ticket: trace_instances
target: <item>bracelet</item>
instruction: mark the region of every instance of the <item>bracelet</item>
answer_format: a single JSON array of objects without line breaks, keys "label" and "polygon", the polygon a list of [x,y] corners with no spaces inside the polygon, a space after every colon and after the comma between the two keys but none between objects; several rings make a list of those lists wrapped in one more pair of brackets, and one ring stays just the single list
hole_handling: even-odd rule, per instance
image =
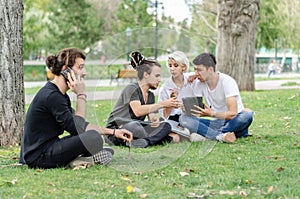
[{"label": "bracelet", "polygon": [[81,94],[77,94],[77,98],[81,96],[85,96],[86,99],[87,97],[87,95],[83,93],[79,93]]},{"label": "bracelet", "polygon": [[86,98],[78,97],[77,98],[78,101],[80,99],[86,102],[87,101]]},{"label": "bracelet", "polygon": [[113,134],[111,135],[115,136],[115,133],[116,129],[114,127],[113,132]]}]

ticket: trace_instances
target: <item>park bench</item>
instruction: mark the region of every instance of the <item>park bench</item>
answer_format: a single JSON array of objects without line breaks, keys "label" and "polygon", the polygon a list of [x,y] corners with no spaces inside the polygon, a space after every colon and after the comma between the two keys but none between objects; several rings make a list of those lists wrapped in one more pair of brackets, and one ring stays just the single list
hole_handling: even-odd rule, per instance
[{"label": "park bench", "polygon": [[117,75],[111,75],[111,82],[110,82],[111,84],[114,79],[118,82],[116,83],[119,84],[119,79],[124,79],[122,80],[128,79],[132,82],[137,79],[137,71],[132,69],[119,69]]}]

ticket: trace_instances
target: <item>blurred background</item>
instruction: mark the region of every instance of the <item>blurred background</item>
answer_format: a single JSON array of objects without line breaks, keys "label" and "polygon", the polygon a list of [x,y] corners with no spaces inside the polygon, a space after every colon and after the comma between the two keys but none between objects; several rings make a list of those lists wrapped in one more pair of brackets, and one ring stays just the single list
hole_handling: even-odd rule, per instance
[{"label": "blurred background", "polygon": [[[82,49],[87,54],[86,67],[88,74],[87,79],[108,79],[119,70],[128,64],[130,52],[136,50],[141,51],[144,55],[158,60],[164,67],[168,54],[176,50],[180,50],[186,53],[190,59],[202,52],[208,52],[215,53],[217,37],[216,21],[218,4],[216,0],[93,0],[24,0],[23,43],[25,81],[38,81],[45,80],[47,71],[45,64],[45,58],[50,54],[55,54],[61,49],[67,47],[76,47]],[[300,35],[300,0],[262,0],[260,3],[259,18],[256,35],[256,58],[255,73],[266,73],[271,60],[276,60],[276,73],[300,73],[299,59]],[[167,72],[162,75],[169,76]],[[167,71],[165,66],[162,71]]]}]

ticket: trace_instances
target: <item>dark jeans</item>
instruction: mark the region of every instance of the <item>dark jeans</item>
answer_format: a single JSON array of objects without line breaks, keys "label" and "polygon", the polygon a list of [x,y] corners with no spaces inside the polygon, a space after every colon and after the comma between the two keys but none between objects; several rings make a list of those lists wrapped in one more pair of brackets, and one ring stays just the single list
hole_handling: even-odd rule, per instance
[{"label": "dark jeans", "polygon": [[75,136],[67,136],[59,139],[46,149],[38,159],[32,163],[27,163],[29,167],[36,168],[46,168],[44,169],[62,167],[66,166],[73,160],[79,156],[79,155],[88,156],[94,155],[103,149],[103,140],[100,134],[97,131],[91,130]]},{"label": "dark jeans", "polygon": [[[121,127],[125,129],[126,129],[133,133],[134,140],[135,139],[137,139],[142,138],[148,141],[150,147],[151,146],[161,144],[165,142],[170,142],[174,139],[168,135],[171,131],[171,126],[169,123],[165,122],[159,123],[161,124],[157,127],[152,127],[149,125],[143,125],[137,121],[133,121],[126,124]],[[112,136],[108,136],[108,139],[115,145],[124,145],[126,144],[122,140]]]}]

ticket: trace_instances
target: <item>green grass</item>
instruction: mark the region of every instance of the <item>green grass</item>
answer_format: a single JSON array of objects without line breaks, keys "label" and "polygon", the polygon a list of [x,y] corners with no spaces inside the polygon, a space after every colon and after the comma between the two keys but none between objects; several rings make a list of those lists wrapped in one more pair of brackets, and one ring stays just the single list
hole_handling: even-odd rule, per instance
[{"label": "green grass", "polygon": [[[131,159],[127,159],[128,149],[123,147],[115,148],[114,159],[109,167],[99,166],[93,166],[87,169],[72,170],[67,168],[43,170],[35,169],[30,169],[25,166],[11,166],[18,161],[19,147],[0,147],[0,198],[144,198],[197,198],[243,198],[246,194],[248,198],[300,198],[300,161],[299,157],[300,151],[300,97],[299,90],[293,90],[285,90],[242,92],[243,101],[245,106],[255,110],[254,121],[250,128],[250,137],[243,139],[239,139],[233,144],[228,144],[212,142],[194,143],[186,142],[153,147],[145,149],[132,149]],[[88,106],[88,120],[99,125],[105,125],[107,117],[115,101],[89,101]],[[127,186],[133,187],[134,192],[128,193]]]},{"label": "green grass", "polygon": [[299,86],[300,84],[296,82],[287,82],[283,84],[281,85],[283,86]]}]

